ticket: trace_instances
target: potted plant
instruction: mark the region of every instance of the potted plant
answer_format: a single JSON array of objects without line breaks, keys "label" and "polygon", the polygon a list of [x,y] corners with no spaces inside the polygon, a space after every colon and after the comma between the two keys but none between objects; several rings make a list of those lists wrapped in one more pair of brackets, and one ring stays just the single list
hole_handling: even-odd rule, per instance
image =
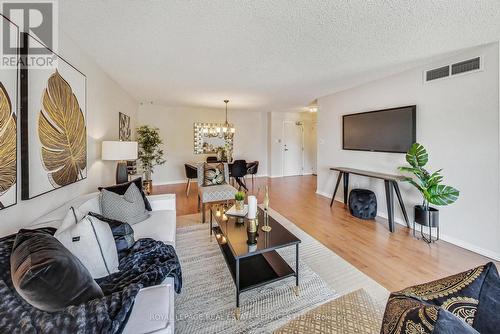
[{"label": "potted plant", "polygon": [[137,128],[137,138],[139,149],[138,158],[141,163],[145,178],[144,183],[146,192],[151,194],[152,188],[152,182],[151,175],[153,172],[155,166],[162,165],[167,161],[163,158],[164,154],[163,151],[160,147],[163,143],[160,137],[158,128],[154,128],[147,125],[144,125]]},{"label": "potted plant", "polygon": [[238,191],[235,195],[235,209],[239,211],[243,210],[244,209],[244,205],[245,193],[241,191]]},{"label": "potted plant", "polygon": [[441,184],[443,177],[441,174],[442,168],[432,173],[431,173],[424,168],[428,161],[428,154],[424,146],[418,143],[414,143],[406,154],[406,160],[411,166],[398,167],[400,171],[413,174],[413,177],[406,177],[405,180],[417,188],[423,197],[423,204],[414,206],[415,222],[421,225],[431,227],[439,227],[439,210],[430,206],[430,204],[441,206],[452,204],[459,198],[459,191],[453,187]]}]

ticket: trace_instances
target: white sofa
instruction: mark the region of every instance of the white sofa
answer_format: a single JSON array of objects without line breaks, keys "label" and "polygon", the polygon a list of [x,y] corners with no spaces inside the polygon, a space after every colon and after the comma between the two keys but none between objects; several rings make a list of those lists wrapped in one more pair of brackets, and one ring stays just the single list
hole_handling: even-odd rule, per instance
[{"label": "white sofa", "polygon": [[[159,285],[142,289],[137,296],[128,321],[122,333],[126,334],[153,333],[174,333],[175,318],[174,313],[174,282],[172,278],[168,277]],[[152,208],[150,217],[145,221],[132,225],[135,239],[146,238],[153,238],[175,247],[176,221],[176,213],[175,194],[147,196]],[[34,221],[28,228],[49,227],[58,228],[71,206],[77,208],[97,197],[99,193],[97,192],[78,197]],[[98,207],[91,209],[100,213]]]}]

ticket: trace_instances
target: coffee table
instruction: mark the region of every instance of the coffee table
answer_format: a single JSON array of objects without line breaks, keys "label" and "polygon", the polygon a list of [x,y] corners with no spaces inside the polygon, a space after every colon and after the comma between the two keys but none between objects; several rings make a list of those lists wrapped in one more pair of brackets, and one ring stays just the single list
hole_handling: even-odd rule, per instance
[{"label": "coffee table", "polygon": [[[240,219],[238,223],[238,218],[233,216],[217,215],[217,206],[211,207],[210,230],[214,234],[223,255],[236,287],[236,301],[235,318],[240,319],[240,293],[280,280],[290,277],[295,277],[296,283],[294,291],[298,296],[299,278],[299,245],[301,241],[294,235],[274,219],[268,215],[268,222],[272,229],[269,233],[261,230],[261,226],[264,224],[265,214],[262,209],[258,208],[258,232],[257,241],[253,246],[247,243],[248,238],[247,229],[249,222],[247,218]],[[276,250],[294,245],[296,249],[296,261],[295,270],[280,256]],[[213,226],[214,218],[218,226]]]}]

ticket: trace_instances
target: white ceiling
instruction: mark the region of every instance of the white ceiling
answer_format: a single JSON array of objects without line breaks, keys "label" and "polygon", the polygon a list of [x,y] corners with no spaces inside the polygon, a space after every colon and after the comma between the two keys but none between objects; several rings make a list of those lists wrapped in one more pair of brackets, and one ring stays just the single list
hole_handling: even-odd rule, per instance
[{"label": "white ceiling", "polygon": [[286,110],[304,106],[315,98],[370,80],[393,71],[407,68],[431,56],[498,40],[500,36],[500,0],[381,0],[377,1],[359,0],[346,1],[293,0],[176,0],[65,0],[59,2],[60,14],[60,28],[96,60],[101,67],[138,101],[152,101],[156,104],[172,106],[207,107],[223,107],[223,98],[230,98],[232,108],[267,110]]}]

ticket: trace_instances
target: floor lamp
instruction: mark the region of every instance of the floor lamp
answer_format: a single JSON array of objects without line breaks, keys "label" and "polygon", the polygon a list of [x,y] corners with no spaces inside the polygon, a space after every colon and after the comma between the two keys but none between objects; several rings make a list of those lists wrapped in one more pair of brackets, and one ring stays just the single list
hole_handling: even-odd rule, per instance
[{"label": "floor lamp", "polygon": [[118,184],[128,182],[127,160],[136,160],[138,157],[138,143],[131,141],[102,141],[102,160],[114,161],[118,161],[116,171],[116,183]]}]

